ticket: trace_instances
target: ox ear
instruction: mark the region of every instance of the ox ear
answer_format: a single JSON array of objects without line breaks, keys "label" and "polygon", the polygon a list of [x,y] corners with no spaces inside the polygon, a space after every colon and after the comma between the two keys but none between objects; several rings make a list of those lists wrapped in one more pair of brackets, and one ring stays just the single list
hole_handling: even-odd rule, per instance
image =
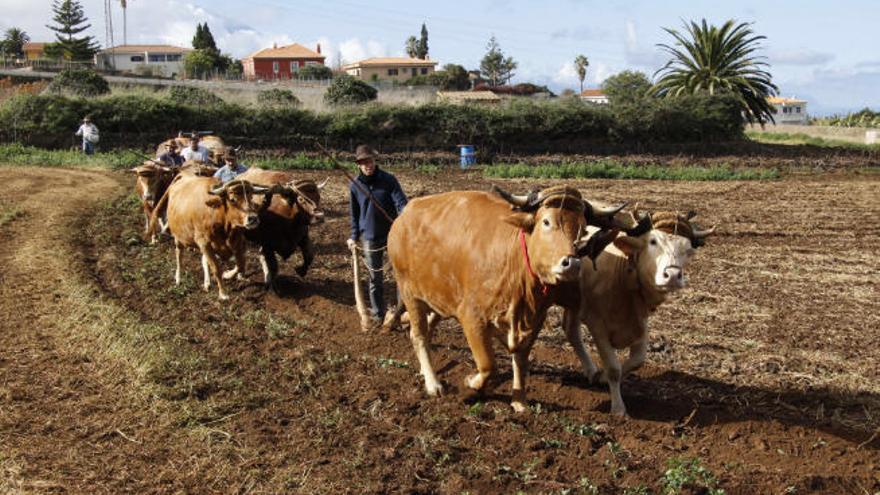
[{"label": "ox ear", "polygon": [[630,258],[645,247],[645,241],[639,237],[621,236],[613,240],[614,245]]},{"label": "ox ear", "polygon": [[214,196],[207,200],[205,203],[208,207],[213,208],[220,208],[223,204],[223,198],[222,198],[218,196]]},{"label": "ox ear", "polygon": [[517,212],[518,213],[511,213],[504,218],[504,221],[526,232],[531,232],[535,224],[535,218],[534,214]]}]

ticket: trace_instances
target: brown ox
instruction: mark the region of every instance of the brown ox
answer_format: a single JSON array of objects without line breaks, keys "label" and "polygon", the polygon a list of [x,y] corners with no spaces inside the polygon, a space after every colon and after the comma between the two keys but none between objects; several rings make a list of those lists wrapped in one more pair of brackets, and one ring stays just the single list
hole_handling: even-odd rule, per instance
[{"label": "brown ox", "polygon": [[557,283],[577,280],[580,269],[578,242],[589,217],[601,226],[617,210],[597,212],[585,205],[578,190],[557,186],[526,198],[503,195],[522,210],[512,212],[510,203],[495,195],[482,192],[453,192],[413,199],[392,226],[388,240],[388,252],[402,300],[409,314],[411,339],[424,377],[427,393],[432,396],[441,395],[442,389],[431,363],[428,350],[433,333],[427,324],[428,312],[435,312],[441,317],[455,317],[461,324],[475,360],[477,372],[466,379],[466,386],[481,390],[495,369],[492,339],[497,337],[512,356],[513,378],[512,406],[518,413],[526,408],[525,384],[529,353],[551,305],[555,304]]},{"label": "brown ox", "polygon": [[[203,288],[207,291],[210,286],[210,277],[213,276],[218,286],[220,300],[228,299],[221,280],[245,273],[245,249],[244,230],[255,228],[259,223],[256,205],[251,195],[266,193],[266,188],[251,185],[246,181],[235,180],[221,185],[217,179],[212,178],[181,175],[170,185],[159,206],[167,201],[168,227],[175,241],[175,253],[176,261],[175,284],[180,284],[181,252],[183,247],[197,247],[202,254]],[[237,267],[219,276],[218,258],[225,260],[233,256]],[[150,226],[155,229],[156,216],[155,211]]]},{"label": "brown ox", "polygon": [[[156,233],[150,233],[150,219],[157,201],[162,197],[173,178],[176,173],[171,169],[153,161],[145,161],[142,165],[131,169],[136,175],[136,192],[142,203],[142,207],[145,215],[145,234],[150,235],[151,243],[155,243],[157,239]],[[159,211],[160,224],[164,216],[164,212]],[[163,231],[166,226],[162,225]]]},{"label": "brown ox", "polygon": [[320,207],[320,191],[326,183],[318,184],[310,180],[294,180],[291,173],[252,168],[236,178],[265,186],[273,186],[260,203],[260,223],[258,227],[247,231],[245,237],[260,247],[260,259],[267,289],[273,290],[275,278],[278,272],[277,253],[286,261],[299,247],[304,262],[294,270],[303,278],[314,259],[314,252],[309,236],[309,225],[323,223],[324,214]]},{"label": "brown ox", "polygon": [[182,175],[209,177],[213,177],[214,174],[219,168],[210,164],[191,160],[189,161],[185,161],[179,168],[179,173]]},{"label": "brown ox", "polygon": [[[200,136],[200,143],[208,149],[213,163],[217,163],[224,154],[226,147],[223,141],[220,137],[211,135]],[[180,151],[191,145],[191,139],[180,134],[178,137],[172,138],[162,142],[157,146],[156,157],[165,152],[165,146],[172,141],[176,143]]]},{"label": "brown ox", "polygon": [[[620,382],[630,372],[642,366],[645,360],[648,341],[648,316],[673,292],[686,286],[685,268],[694,251],[715,228],[703,232],[690,222],[694,213],[686,216],[665,212],[643,217],[638,226],[617,238],[596,259],[597,270],[587,269],[581,270],[580,285],[581,304],[579,312],[566,308],[563,320],[566,335],[582,363],[583,371],[590,383],[599,380],[609,383],[612,414],[623,416],[627,413],[620,392]],[[580,331],[580,321],[586,324],[595,342],[605,370],[601,375],[584,347]],[[615,352],[626,347],[630,349],[628,359],[621,365]]]}]

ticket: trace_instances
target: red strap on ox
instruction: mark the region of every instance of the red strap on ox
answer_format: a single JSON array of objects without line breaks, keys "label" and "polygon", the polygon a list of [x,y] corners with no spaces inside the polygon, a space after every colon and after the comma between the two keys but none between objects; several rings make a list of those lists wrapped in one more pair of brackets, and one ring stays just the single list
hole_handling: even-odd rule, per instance
[{"label": "red strap on ox", "polygon": [[546,296],[549,291],[549,287],[541,282],[539,278],[532,269],[528,252],[524,230],[520,229],[519,234],[520,242],[522,250],[525,263],[528,271],[531,276],[536,280],[538,284],[541,288],[542,295]]}]

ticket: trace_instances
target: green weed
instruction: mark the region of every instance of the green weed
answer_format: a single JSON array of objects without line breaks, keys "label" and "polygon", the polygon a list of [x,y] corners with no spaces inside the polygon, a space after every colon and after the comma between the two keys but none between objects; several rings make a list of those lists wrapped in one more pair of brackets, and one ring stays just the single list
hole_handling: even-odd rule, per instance
[{"label": "green weed", "polygon": [[661,479],[664,495],[673,495],[681,493],[686,488],[706,490],[704,493],[711,495],[723,495],[725,491],[717,487],[718,482],[713,473],[703,466],[699,458],[686,459],[684,458],[672,458],[667,463],[668,468],[664,473]]},{"label": "green weed", "polygon": [[552,165],[504,164],[492,165],[484,168],[484,176],[495,178],[533,178],[578,179],[590,178],[621,179],[680,180],[705,181],[742,180],[760,180],[777,179],[780,175],[779,170],[760,168],[737,169],[723,166],[706,167],[694,166],[675,167],[658,165],[639,165],[606,159],[593,162],[563,163]]}]

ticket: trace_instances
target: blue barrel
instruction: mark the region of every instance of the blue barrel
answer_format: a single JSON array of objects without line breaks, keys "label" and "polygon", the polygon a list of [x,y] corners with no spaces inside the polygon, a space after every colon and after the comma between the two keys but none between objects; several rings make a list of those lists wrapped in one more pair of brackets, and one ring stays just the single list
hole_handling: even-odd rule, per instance
[{"label": "blue barrel", "polygon": [[466,169],[476,163],[475,151],[475,147],[472,145],[458,145],[461,149],[461,156],[460,161],[461,169]]}]

